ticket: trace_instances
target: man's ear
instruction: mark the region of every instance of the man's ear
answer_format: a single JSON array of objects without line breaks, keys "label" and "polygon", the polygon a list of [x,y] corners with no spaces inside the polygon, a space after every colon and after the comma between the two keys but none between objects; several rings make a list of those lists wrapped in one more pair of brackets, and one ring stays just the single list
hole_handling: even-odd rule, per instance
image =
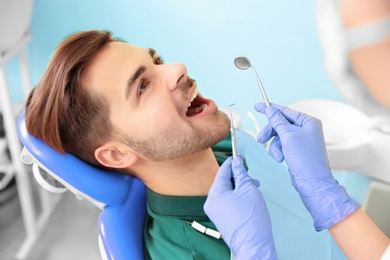
[{"label": "man's ear", "polygon": [[138,159],[138,155],[125,145],[121,143],[117,142],[108,142],[101,146],[95,150],[95,158],[103,165],[107,167],[114,168],[127,168],[133,165]]}]

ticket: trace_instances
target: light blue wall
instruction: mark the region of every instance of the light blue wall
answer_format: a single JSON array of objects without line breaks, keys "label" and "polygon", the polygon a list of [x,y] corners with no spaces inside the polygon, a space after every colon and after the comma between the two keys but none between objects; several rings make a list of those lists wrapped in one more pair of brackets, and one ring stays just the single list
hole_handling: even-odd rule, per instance
[{"label": "light blue wall", "polygon": [[[235,108],[243,117],[242,126],[253,133],[255,128],[245,112],[253,111],[253,103],[262,99],[252,70],[242,71],[234,67],[233,60],[237,55],[244,55],[250,58],[257,70],[265,87],[271,102],[286,105],[301,99],[320,98],[341,99],[325,73],[323,66],[321,49],[317,35],[314,17],[314,0],[275,0],[271,1],[267,0],[164,0],[117,0],[111,1],[85,0],[81,1],[71,0],[64,1],[36,0],[32,21],[32,40],[28,48],[33,85],[37,83],[42,75],[52,52],[60,41],[72,32],[91,29],[107,29],[132,44],[154,48],[170,63],[180,62],[186,64],[190,75],[197,80],[200,92],[204,95],[214,99],[221,108],[235,102]],[[12,93],[14,101],[20,99],[20,95],[15,87]],[[18,74],[10,62],[10,74]],[[256,114],[257,119],[262,123],[264,117]],[[12,79],[15,85],[19,84],[17,79]]]}]

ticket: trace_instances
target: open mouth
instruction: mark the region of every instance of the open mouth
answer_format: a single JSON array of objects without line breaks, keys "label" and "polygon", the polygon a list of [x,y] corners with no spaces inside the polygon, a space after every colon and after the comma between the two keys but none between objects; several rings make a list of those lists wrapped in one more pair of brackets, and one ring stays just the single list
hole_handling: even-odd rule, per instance
[{"label": "open mouth", "polygon": [[199,95],[197,90],[195,90],[193,94],[187,110],[186,115],[188,117],[192,117],[201,113],[202,113],[208,106],[206,102],[208,101],[204,99]]}]

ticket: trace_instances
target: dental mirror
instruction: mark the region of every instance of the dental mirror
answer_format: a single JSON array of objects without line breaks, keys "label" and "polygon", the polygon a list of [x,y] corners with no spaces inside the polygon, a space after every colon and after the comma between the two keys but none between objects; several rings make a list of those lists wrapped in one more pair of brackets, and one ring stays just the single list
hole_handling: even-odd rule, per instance
[{"label": "dental mirror", "polygon": [[241,57],[236,57],[234,61],[235,66],[240,69],[242,70],[246,70],[247,69],[251,66],[250,62],[246,57],[240,56]]},{"label": "dental mirror", "polygon": [[251,64],[248,58],[244,56],[239,56],[234,59],[234,63],[236,67],[242,70],[245,70],[249,68],[250,67],[254,70],[256,78],[258,84],[262,95],[265,102],[266,106],[269,106],[270,104],[262,84],[256,70]]}]

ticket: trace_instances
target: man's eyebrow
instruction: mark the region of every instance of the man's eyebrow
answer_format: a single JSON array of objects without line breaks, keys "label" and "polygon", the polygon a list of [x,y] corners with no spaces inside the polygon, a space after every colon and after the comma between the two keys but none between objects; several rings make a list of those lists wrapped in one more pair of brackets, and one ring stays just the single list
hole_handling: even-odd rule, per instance
[{"label": "man's eyebrow", "polygon": [[[125,92],[125,96],[126,100],[128,99],[131,93],[131,91],[133,88],[135,82],[139,77],[146,69],[146,67],[144,66],[140,66],[136,71],[130,78],[127,82],[126,90]],[[156,52],[153,48],[149,48],[149,54],[152,59],[156,53]]]},{"label": "man's eyebrow", "polygon": [[152,59],[153,59],[153,58],[156,53],[156,52],[153,48],[149,48],[149,53]]},{"label": "man's eyebrow", "polygon": [[127,82],[125,93],[125,96],[126,100],[128,99],[134,86],[135,81],[136,81],[141,74],[146,70],[146,67],[144,66],[140,66],[136,71],[130,78]]}]

